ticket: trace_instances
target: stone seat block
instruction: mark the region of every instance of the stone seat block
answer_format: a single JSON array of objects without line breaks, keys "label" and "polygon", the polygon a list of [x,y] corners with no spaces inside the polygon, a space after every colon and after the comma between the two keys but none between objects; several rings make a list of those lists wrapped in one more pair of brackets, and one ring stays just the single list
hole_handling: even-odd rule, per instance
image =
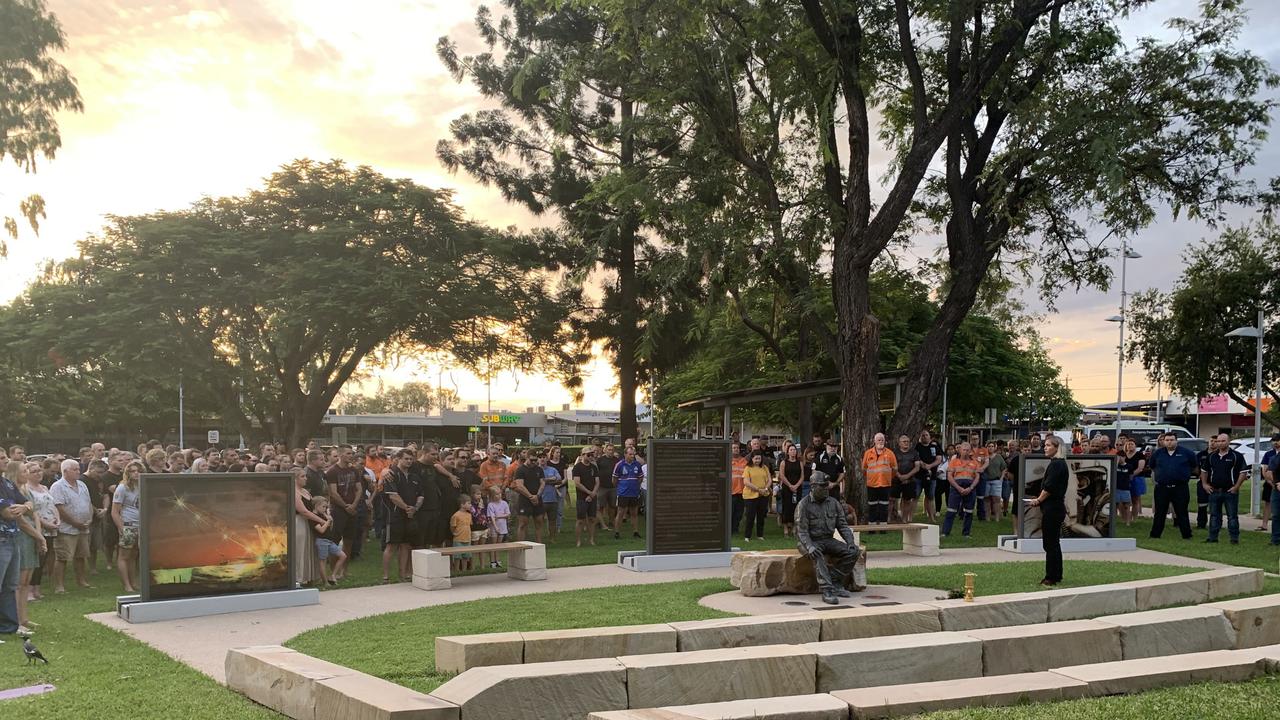
[{"label": "stone seat block", "polygon": [[1061,666],[1117,661],[1123,659],[1120,631],[1116,626],[1092,620],[1073,620],[1036,625],[986,629],[967,631],[963,634],[982,640],[983,675],[990,676],[1042,671]]},{"label": "stone seat block", "polygon": [[519,664],[524,662],[524,639],[520,632],[505,632],[462,636],[438,636],[435,640],[435,664],[438,672],[461,673],[472,668],[484,666]]},{"label": "stone seat block", "polygon": [[549,720],[582,719],[592,712],[627,709],[627,670],[617,659],[591,659],[559,662],[478,667],[470,669],[435,689],[430,695],[461,707],[461,720]]},{"label": "stone seat block", "polygon": [[677,652],[677,631],[667,624],[640,625],[529,632],[523,633],[524,645],[524,662],[529,663],[598,658],[612,658],[617,656]]},{"label": "stone seat block", "polygon": [[1274,645],[1280,645],[1280,593],[1205,604],[1202,608],[1221,610],[1236,633],[1235,648],[1249,648]]},{"label": "stone seat block", "polygon": [[508,578],[516,580],[529,581],[533,581],[546,580],[548,576],[546,568],[524,568],[509,566],[507,574]]},{"label": "stone seat block", "polygon": [[1049,622],[1094,618],[1105,615],[1138,612],[1136,588],[1116,584],[1071,588],[1065,588],[1043,591],[1035,594],[1049,598]]},{"label": "stone seat block", "polygon": [[1135,600],[1138,612],[1171,606],[1199,604],[1208,600],[1209,578],[1200,572],[1187,575],[1124,582],[1116,584],[1125,587],[1133,587],[1136,592]]},{"label": "stone seat block", "polygon": [[508,550],[507,568],[518,568],[527,570],[536,569],[547,570],[546,545],[529,541],[519,541],[515,544],[526,546],[522,552],[514,549]]},{"label": "stone seat block", "polygon": [[355,670],[303,654],[282,646],[252,646],[228,650],[224,663],[227,686],[257,703],[296,720],[313,720],[316,716],[317,684],[322,681],[358,674]]},{"label": "stone seat block", "polygon": [[817,655],[817,692],[825,692],[846,689],[898,684],[905,679],[927,682],[980,675],[982,667],[982,641],[961,633],[938,632],[909,635],[820,642],[801,646]]},{"label": "stone seat block", "polygon": [[848,705],[828,694],[813,694],[677,706],[643,710],[632,710],[594,713],[589,717],[593,720],[820,720],[847,720],[849,711]]},{"label": "stone seat block", "polygon": [[359,673],[316,681],[316,720],[460,720],[460,711],[457,706],[439,699],[373,676]]},{"label": "stone seat block", "polygon": [[1089,684],[1089,695],[1097,696],[1127,694],[1165,687],[1186,685],[1201,682],[1239,682],[1259,677],[1267,672],[1266,661],[1253,650],[1235,651],[1224,650],[1135,659],[1116,662],[1057,668],[1051,672]]},{"label": "stone seat block", "polygon": [[1049,613],[1049,599],[1038,593],[1013,594],[978,597],[971,603],[960,599],[933,601],[924,604],[939,609],[942,631],[962,631],[995,627],[1036,624],[1047,622]]},{"label": "stone seat block", "polygon": [[1241,595],[1256,593],[1262,590],[1264,578],[1264,573],[1261,569],[1232,567],[1212,570],[1198,574],[1205,576],[1208,580],[1207,599],[1214,600]]},{"label": "stone seat block", "polygon": [[850,608],[812,613],[821,620],[820,641],[846,640],[861,638],[938,632],[942,630],[939,609],[928,605],[914,603],[888,606]]},{"label": "stone seat block", "polygon": [[411,552],[412,570],[413,575],[426,578],[450,577],[450,563],[449,558],[431,549],[416,549]]},{"label": "stone seat block", "polygon": [[1235,632],[1221,609],[1194,606],[1170,608],[1098,618],[1097,622],[1113,625],[1120,629],[1124,660],[1229,649],[1235,646]]},{"label": "stone seat block", "polygon": [[677,634],[678,650],[682,652],[728,648],[770,645],[795,645],[819,641],[821,621],[816,613],[784,614],[674,622],[669,624]]},{"label": "stone seat block", "polygon": [[1027,702],[1051,702],[1083,697],[1089,689],[1085,682],[1049,672],[1035,672],[991,677],[969,677],[961,679],[833,691],[831,695],[847,704],[853,720],[876,720],[950,709],[1020,705]]},{"label": "stone seat block", "polygon": [[619,657],[618,661],[626,668],[626,688],[630,708],[647,708],[815,693],[815,657],[812,652],[795,645],[761,646]]}]

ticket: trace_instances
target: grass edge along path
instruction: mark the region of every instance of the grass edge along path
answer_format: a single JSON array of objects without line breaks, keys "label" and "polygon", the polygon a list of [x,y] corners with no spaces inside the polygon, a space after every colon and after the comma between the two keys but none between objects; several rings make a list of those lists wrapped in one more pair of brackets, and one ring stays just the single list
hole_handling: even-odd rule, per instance
[{"label": "grass edge along path", "polygon": [[[623,586],[495,598],[422,608],[354,620],[305,632],[285,643],[293,649],[428,693],[452,676],[434,671],[435,636],[658,623],[732,616],[698,604],[700,597],[733,589],[725,579],[710,579],[637,586]],[[1035,591],[1044,571],[1041,563],[1007,562],[969,565],[919,566],[868,570],[869,583],[938,588],[941,592],[962,586],[965,571],[977,572],[977,594],[982,595]],[[1143,564],[1076,560],[1065,563],[1064,588],[1170,576],[1194,572],[1196,568]]]}]

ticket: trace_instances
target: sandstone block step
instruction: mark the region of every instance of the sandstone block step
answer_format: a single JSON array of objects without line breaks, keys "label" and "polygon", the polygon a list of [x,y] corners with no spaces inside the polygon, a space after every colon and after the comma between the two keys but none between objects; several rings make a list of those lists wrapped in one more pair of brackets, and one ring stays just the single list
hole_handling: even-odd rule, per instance
[{"label": "sandstone block step", "polygon": [[1039,593],[985,596],[976,598],[972,603],[961,599],[934,601],[923,604],[939,609],[942,631],[961,631],[1043,623],[1049,620],[1049,598]]},{"label": "sandstone block step", "polygon": [[530,663],[599,658],[613,658],[617,656],[677,652],[677,631],[668,624],[639,625],[527,632],[522,633],[524,644],[524,663]]},{"label": "sandstone block step", "polygon": [[1177,605],[1190,605],[1202,603],[1209,599],[1209,578],[1201,572],[1186,575],[1116,583],[1123,587],[1131,587],[1135,589],[1137,610],[1142,611]]},{"label": "sandstone block step", "polygon": [[939,609],[928,605],[912,603],[892,606],[861,607],[811,613],[820,618],[821,624],[819,641],[827,641],[910,634],[938,632],[942,631]]},{"label": "sandstone block step", "polygon": [[897,684],[907,678],[924,682],[982,675],[982,641],[961,633],[938,632],[899,636],[821,642],[804,645],[804,649],[817,655],[817,692]]},{"label": "sandstone block step", "polygon": [[962,634],[982,640],[983,674],[988,676],[1003,675],[1049,670],[1054,667],[1116,661],[1123,659],[1120,629],[1114,625],[1091,620],[1073,620],[1038,625],[987,629],[968,631]]},{"label": "sandstone block step", "polygon": [[257,703],[296,720],[313,720],[316,716],[317,684],[322,681],[358,674],[357,671],[297,652],[282,646],[253,646],[228,650],[224,663],[227,686]]},{"label": "sandstone block step", "polygon": [[460,673],[472,668],[486,666],[516,664],[524,663],[524,639],[521,633],[514,632],[458,636],[438,636],[435,640],[435,664],[438,672]]},{"label": "sandstone block step", "polygon": [[456,705],[367,674],[359,673],[316,681],[316,720],[460,720],[460,710]]},{"label": "sandstone block step", "polygon": [[677,706],[644,710],[633,710],[593,713],[590,720],[847,720],[849,711],[848,705],[828,694],[790,696]]},{"label": "sandstone block step", "polygon": [[1072,588],[1065,588],[1049,590],[1031,594],[1048,598],[1048,618],[1049,622],[1095,618],[1100,616],[1134,612],[1138,611],[1137,602],[1137,592],[1135,588],[1116,584]]},{"label": "sandstone block step", "polygon": [[1275,645],[1280,645],[1280,594],[1275,594],[1204,604],[1203,608],[1221,610],[1236,632],[1235,648],[1248,648]]},{"label": "sandstone block step", "polygon": [[1011,706],[1031,702],[1050,702],[1084,697],[1089,687],[1085,682],[1050,672],[1037,672],[991,677],[968,677],[961,679],[832,691],[831,696],[847,704],[853,720],[874,720],[912,715],[940,710],[979,707]]},{"label": "sandstone block step", "polygon": [[770,645],[795,645],[819,641],[821,621],[817,613],[794,613],[745,617],[724,618],[670,623],[677,635],[677,643],[679,652]]},{"label": "sandstone block step", "polygon": [[1235,647],[1235,632],[1220,608],[1192,607],[1171,608],[1097,618],[1097,622],[1113,625],[1120,629],[1124,660],[1229,649]]},{"label": "sandstone block step", "polygon": [[1054,669],[1053,673],[1089,684],[1089,695],[1096,696],[1126,694],[1167,687],[1203,682],[1239,682],[1259,677],[1267,672],[1267,661],[1263,654],[1254,649],[1237,651],[1225,650],[1154,657]]},{"label": "sandstone block step", "polygon": [[627,709],[627,669],[617,659],[591,659],[545,663],[474,667],[438,687],[431,695],[461,708],[461,720],[547,720],[582,719],[594,711]]},{"label": "sandstone block step", "polygon": [[1232,567],[1212,570],[1198,574],[1205,576],[1208,580],[1207,599],[1214,600],[1240,595],[1256,593],[1262,590],[1264,579],[1264,573],[1261,569]]},{"label": "sandstone block step", "polygon": [[647,708],[815,693],[815,654],[794,644],[761,646],[619,657],[617,661],[625,668],[628,708]]}]

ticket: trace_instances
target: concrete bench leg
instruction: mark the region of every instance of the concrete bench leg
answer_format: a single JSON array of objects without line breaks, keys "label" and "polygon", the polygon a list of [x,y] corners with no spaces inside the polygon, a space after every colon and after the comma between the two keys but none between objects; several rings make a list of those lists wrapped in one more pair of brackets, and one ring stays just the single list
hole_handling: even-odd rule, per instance
[{"label": "concrete bench leg", "polygon": [[940,535],[938,526],[930,525],[923,528],[904,530],[903,541],[903,549],[905,553],[917,556],[940,556]]},{"label": "concrete bench leg", "polygon": [[523,543],[526,547],[523,551],[511,550],[508,554],[508,575],[510,579],[530,581],[547,580],[545,545],[527,541]]},{"label": "concrete bench leg", "polygon": [[412,550],[412,569],[413,575],[412,582],[414,587],[424,590],[438,590],[451,588],[451,572],[449,558],[434,550],[428,549]]}]

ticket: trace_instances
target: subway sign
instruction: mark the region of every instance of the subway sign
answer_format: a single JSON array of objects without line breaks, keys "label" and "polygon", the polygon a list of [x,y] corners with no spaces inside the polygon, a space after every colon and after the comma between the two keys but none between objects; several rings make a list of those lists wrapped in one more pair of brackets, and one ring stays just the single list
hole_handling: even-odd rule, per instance
[{"label": "subway sign", "polygon": [[480,416],[480,422],[490,424],[519,424],[521,420],[521,415],[515,415],[485,414]]}]

